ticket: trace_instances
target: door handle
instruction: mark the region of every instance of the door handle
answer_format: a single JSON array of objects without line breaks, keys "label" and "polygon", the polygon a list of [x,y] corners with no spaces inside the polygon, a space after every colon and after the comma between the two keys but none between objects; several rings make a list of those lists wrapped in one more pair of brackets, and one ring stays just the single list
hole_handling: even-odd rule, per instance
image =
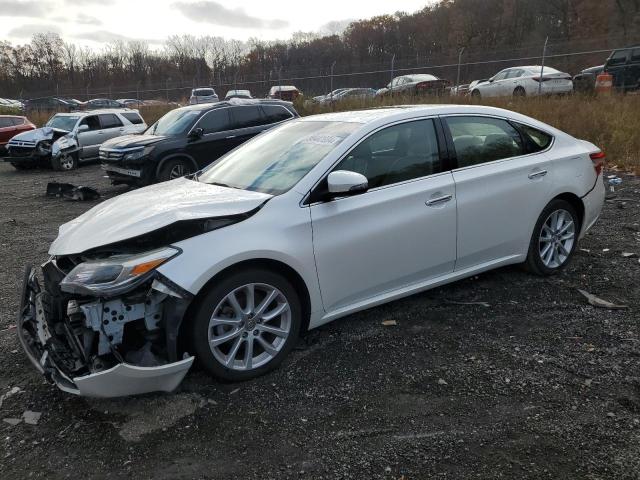
[{"label": "door handle", "polygon": [[538,177],[543,177],[548,173],[547,170],[542,170],[534,172],[533,172],[528,175],[528,178],[531,179],[540,178]]},{"label": "door handle", "polygon": [[441,197],[432,198],[424,203],[428,206],[434,206],[445,203],[450,201],[453,197],[450,193],[449,195],[439,196]]}]

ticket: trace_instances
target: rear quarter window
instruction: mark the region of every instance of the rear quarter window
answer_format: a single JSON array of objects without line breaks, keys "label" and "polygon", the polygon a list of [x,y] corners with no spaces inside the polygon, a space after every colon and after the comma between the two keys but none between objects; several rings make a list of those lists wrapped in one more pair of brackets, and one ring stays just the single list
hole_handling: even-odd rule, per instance
[{"label": "rear quarter window", "polygon": [[135,125],[139,125],[144,123],[143,120],[139,114],[135,113],[124,113],[121,115],[125,118],[130,122]]},{"label": "rear quarter window", "polygon": [[293,117],[292,113],[285,108],[281,106],[275,105],[262,105],[261,107],[265,115],[265,123],[275,123],[289,119]]},{"label": "rear quarter window", "polygon": [[519,128],[525,137],[525,139],[529,145],[529,150],[533,153],[538,152],[544,150],[550,146],[553,140],[552,136],[538,129],[522,124],[518,124]]}]

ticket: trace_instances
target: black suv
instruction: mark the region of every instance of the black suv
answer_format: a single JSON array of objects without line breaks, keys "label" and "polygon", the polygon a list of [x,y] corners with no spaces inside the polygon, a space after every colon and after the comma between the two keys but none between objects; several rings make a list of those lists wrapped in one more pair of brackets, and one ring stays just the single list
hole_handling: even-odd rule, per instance
[{"label": "black suv", "polygon": [[636,90],[640,88],[640,45],[636,46],[613,51],[607,60],[604,67],[604,71],[612,75],[614,88],[624,91]]},{"label": "black suv", "polygon": [[146,185],[176,178],[198,171],[249,139],[272,126],[299,116],[291,103],[277,100],[232,100],[209,104],[192,105],[170,111],[141,135],[123,136],[103,143],[100,149],[100,159],[103,167],[114,184]]}]

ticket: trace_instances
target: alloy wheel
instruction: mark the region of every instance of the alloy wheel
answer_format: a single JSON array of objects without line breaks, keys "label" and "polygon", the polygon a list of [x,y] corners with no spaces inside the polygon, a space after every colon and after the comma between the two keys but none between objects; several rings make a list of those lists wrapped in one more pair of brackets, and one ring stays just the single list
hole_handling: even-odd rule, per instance
[{"label": "alloy wheel", "polygon": [[169,178],[172,180],[178,178],[180,178],[190,173],[189,169],[183,164],[180,163],[173,166],[170,172]]},{"label": "alloy wheel", "polygon": [[230,370],[247,371],[261,367],[272,360],[284,346],[291,331],[292,324],[291,309],[288,301],[282,292],[273,286],[262,283],[250,283],[237,288],[225,296],[215,308],[209,321],[208,332],[209,346],[216,360]]},{"label": "alloy wheel", "polygon": [[69,155],[63,155],[60,160],[60,169],[63,170],[72,170],[74,167],[74,159]]},{"label": "alloy wheel", "polygon": [[542,261],[545,266],[552,269],[559,268],[566,262],[570,255],[575,241],[575,224],[572,215],[566,210],[560,209],[551,213],[543,224],[540,232],[539,241],[539,254]]}]

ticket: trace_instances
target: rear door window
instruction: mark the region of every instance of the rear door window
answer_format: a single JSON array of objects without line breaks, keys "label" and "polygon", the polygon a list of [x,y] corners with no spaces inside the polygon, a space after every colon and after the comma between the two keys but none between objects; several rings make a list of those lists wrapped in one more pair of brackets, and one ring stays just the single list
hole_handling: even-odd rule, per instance
[{"label": "rear door window", "polygon": [[231,129],[231,123],[229,115],[229,108],[217,108],[206,113],[195,126],[204,130],[204,134],[214,133],[229,130]]},{"label": "rear door window", "polygon": [[265,123],[275,123],[289,119],[293,116],[287,109],[281,106],[273,105],[262,105],[261,107],[265,115]]},{"label": "rear door window", "polygon": [[123,126],[122,122],[118,116],[114,114],[99,114],[101,124],[103,129],[117,128]]},{"label": "rear door window", "polygon": [[237,107],[231,107],[231,113],[233,120],[232,125],[234,129],[239,129],[253,127],[265,124],[265,120],[262,118],[260,110],[257,106],[239,106]]},{"label": "rear door window", "polygon": [[445,118],[453,141],[459,168],[471,166],[522,155],[526,152],[519,132],[505,120],[491,117],[458,116]]}]

